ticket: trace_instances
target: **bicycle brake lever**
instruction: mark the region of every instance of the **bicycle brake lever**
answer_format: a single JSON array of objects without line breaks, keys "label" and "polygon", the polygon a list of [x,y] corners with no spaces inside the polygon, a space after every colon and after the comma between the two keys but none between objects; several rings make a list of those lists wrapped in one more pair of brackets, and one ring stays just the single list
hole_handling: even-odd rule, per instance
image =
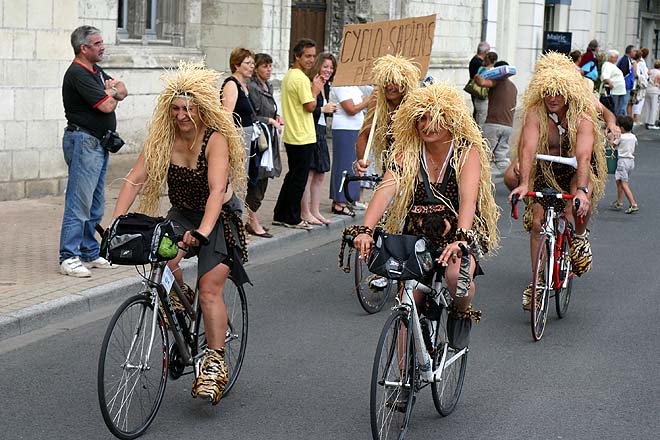
[{"label": "bicycle brake lever", "polygon": [[512,197],[511,204],[511,217],[512,217],[517,220],[519,218],[517,205],[519,201],[519,195],[515,193]]}]

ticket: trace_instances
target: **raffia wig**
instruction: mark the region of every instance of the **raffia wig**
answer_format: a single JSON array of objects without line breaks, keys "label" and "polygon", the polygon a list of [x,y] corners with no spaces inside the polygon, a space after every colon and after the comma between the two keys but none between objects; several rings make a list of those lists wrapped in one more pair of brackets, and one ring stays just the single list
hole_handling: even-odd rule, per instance
[{"label": "raffia wig", "polygon": [[[412,204],[417,176],[423,163],[423,143],[417,132],[416,123],[426,112],[430,112],[429,130],[448,129],[452,135],[454,148],[450,163],[456,173],[456,178],[460,185],[462,167],[468,150],[474,148],[478,150],[481,164],[481,173],[476,208],[479,215],[474,218],[472,229],[480,236],[486,251],[491,251],[497,248],[499,241],[497,223],[500,213],[494,198],[494,186],[490,176],[489,149],[476,123],[458,91],[445,83],[438,83],[411,91],[394,115],[392,130],[394,144],[389,160],[390,168],[393,172],[398,189],[392,205],[388,210],[388,215],[385,227],[389,232],[397,232],[401,230],[406,216]],[[445,203],[454,214],[458,217],[458,207],[453,206],[445,196],[434,191],[434,195]],[[382,186],[390,185],[394,182],[383,181]]]},{"label": "raffia wig", "polygon": [[404,99],[409,92],[418,88],[421,74],[419,68],[412,60],[396,55],[386,55],[374,60],[372,71],[372,81],[378,91],[377,105],[369,109],[362,130],[368,130],[371,126],[376,108],[380,109],[376,123],[372,147],[374,160],[378,169],[384,161],[383,154],[387,145],[387,135],[390,128],[391,116],[387,104],[385,94],[385,87],[389,84],[399,85]]},{"label": "raffia wig", "polygon": [[147,177],[141,197],[139,211],[156,216],[159,210],[159,199],[166,183],[175,135],[175,120],[171,115],[170,105],[175,98],[183,96],[190,97],[190,102],[197,105],[200,117],[205,125],[224,135],[228,143],[229,161],[229,177],[233,190],[240,194],[245,190],[247,179],[244,163],[245,154],[241,135],[235,126],[231,115],[221,105],[218,83],[220,75],[217,71],[207,68],[203,62],[189,62],[181,61],[177,69],[169,71],[160,78],[165,82],[165,87],[158,99],[148,131],[143,150]]},{"label": "raffia wig", "polygon": [[[540,135],[537,153],[548,154],[548,121],[544,98],[548,95],[565,97],[568,108],[566,116],[568,123],[567,132],[569,139],[569,156],[575,156],[575,149],[579,122],[585,119],[593,123],[594,140],[593,159],[595,166],[590,167],[589,177],[593,187],[592,203],[596,203],[603,195],[607,176],[607,169],[604,145],[604,138],[601,131],[601,121],[593,94],[584,84],[583,80],[570,58],[555,52],[550,52],[539,58],[536,67],[522,101],[523,118],[531,112],[536,112],[539,120]],[[544,161],[540,161],[540,168],[546,181],[556,189],[560,189],[552,170],[551,163]],[[530,175],[530,182],[534,182],[536,167],[532,167]],[[515,145],[521,141],[519,135]]]}]

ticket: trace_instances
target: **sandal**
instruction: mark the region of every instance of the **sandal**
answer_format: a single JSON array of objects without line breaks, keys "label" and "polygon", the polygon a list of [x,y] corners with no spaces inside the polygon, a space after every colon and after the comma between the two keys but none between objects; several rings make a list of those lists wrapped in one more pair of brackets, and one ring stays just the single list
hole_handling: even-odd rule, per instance
[{"label": "sandal", "polygon": [[348,216],[353,217],[355,216],[355,212],[346,206],[338,205],[333,205],[332,208],[332,212],[335,214]]}]

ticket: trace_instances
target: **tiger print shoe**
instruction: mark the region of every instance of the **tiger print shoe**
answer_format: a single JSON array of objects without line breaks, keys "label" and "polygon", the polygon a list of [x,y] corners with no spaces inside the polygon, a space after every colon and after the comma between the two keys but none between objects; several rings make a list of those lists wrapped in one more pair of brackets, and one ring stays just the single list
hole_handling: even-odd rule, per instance
[{"label": "tiger print shoe", "polygon": [[[173,287],[168,294],[172,307],[173,311],[176,313],[185,312],[185,307],[174,290]],[[191,306],[194,300],[195,293],[191,287],[184,283],[181,289],[183,293],[186,297]],[[163,307],[161,302],[159,306],[160,311],[164,321],[165,326],[169,331],[170,324]]]},{"label": "tiger print shoe", "polygon": [[192,397],[210,398],[212,405],[217,405],[222,397],[228,381],[228,370],[224,358],[224,348],[216,350],[208,349],[200,363],[199,374],[195,379],[191,391]]},{"label": "tiger print shoe", "polygon": [[[522,301],[522,307],[524,311],[531,311],[531,304],[532,282],[523,290]],[[537,287],[537,303],[543,293],[544,282],[541,278],[538,282],[539,284]]]},{"label": "tiger print shoe", "polygon": [[592,266],[592,250],[588,239],[589,233],[587,230],[585,233],[581,235],[575,234],[571,243],[570,255],[572,264],[573,273],[578,276],[580,276],[590,270]]}]

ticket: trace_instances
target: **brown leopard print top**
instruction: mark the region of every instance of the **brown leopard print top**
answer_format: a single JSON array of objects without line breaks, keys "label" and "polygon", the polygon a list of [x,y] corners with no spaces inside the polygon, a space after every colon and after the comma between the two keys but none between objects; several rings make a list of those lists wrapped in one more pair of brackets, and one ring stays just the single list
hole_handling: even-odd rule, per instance
[{"label": "brown leopard print top", "polygon": [[200,152],[195,169],[188,168],[170,163],[167,178],[170,203],[174,206],[180,209],[188,209],[198,211],[204,211],[206,203],[210,194],[208,180],[208,165],[206,160],[205,151],[208,141],[214,130],[208,127],[205,132]]},{"label": "brown leopard print top", "polygon": [[[442,200],[438,200],[439,203],[429,203],[423,179],[418,177],[415,188],[412,205],[407,216],[403,232],[407,234],[415,235],[422,234],[428,238],[436,248],[444,247],[454,241],[454,237],[457,227],[457,216]],[[450,173],[445,190],[443,195],[447,198],[453,209],[458,213],[459,198],[458,184],[454,170],[450,168],[446,171]],[[429,183],[438,194],[441,190],[442,182]]]}]

